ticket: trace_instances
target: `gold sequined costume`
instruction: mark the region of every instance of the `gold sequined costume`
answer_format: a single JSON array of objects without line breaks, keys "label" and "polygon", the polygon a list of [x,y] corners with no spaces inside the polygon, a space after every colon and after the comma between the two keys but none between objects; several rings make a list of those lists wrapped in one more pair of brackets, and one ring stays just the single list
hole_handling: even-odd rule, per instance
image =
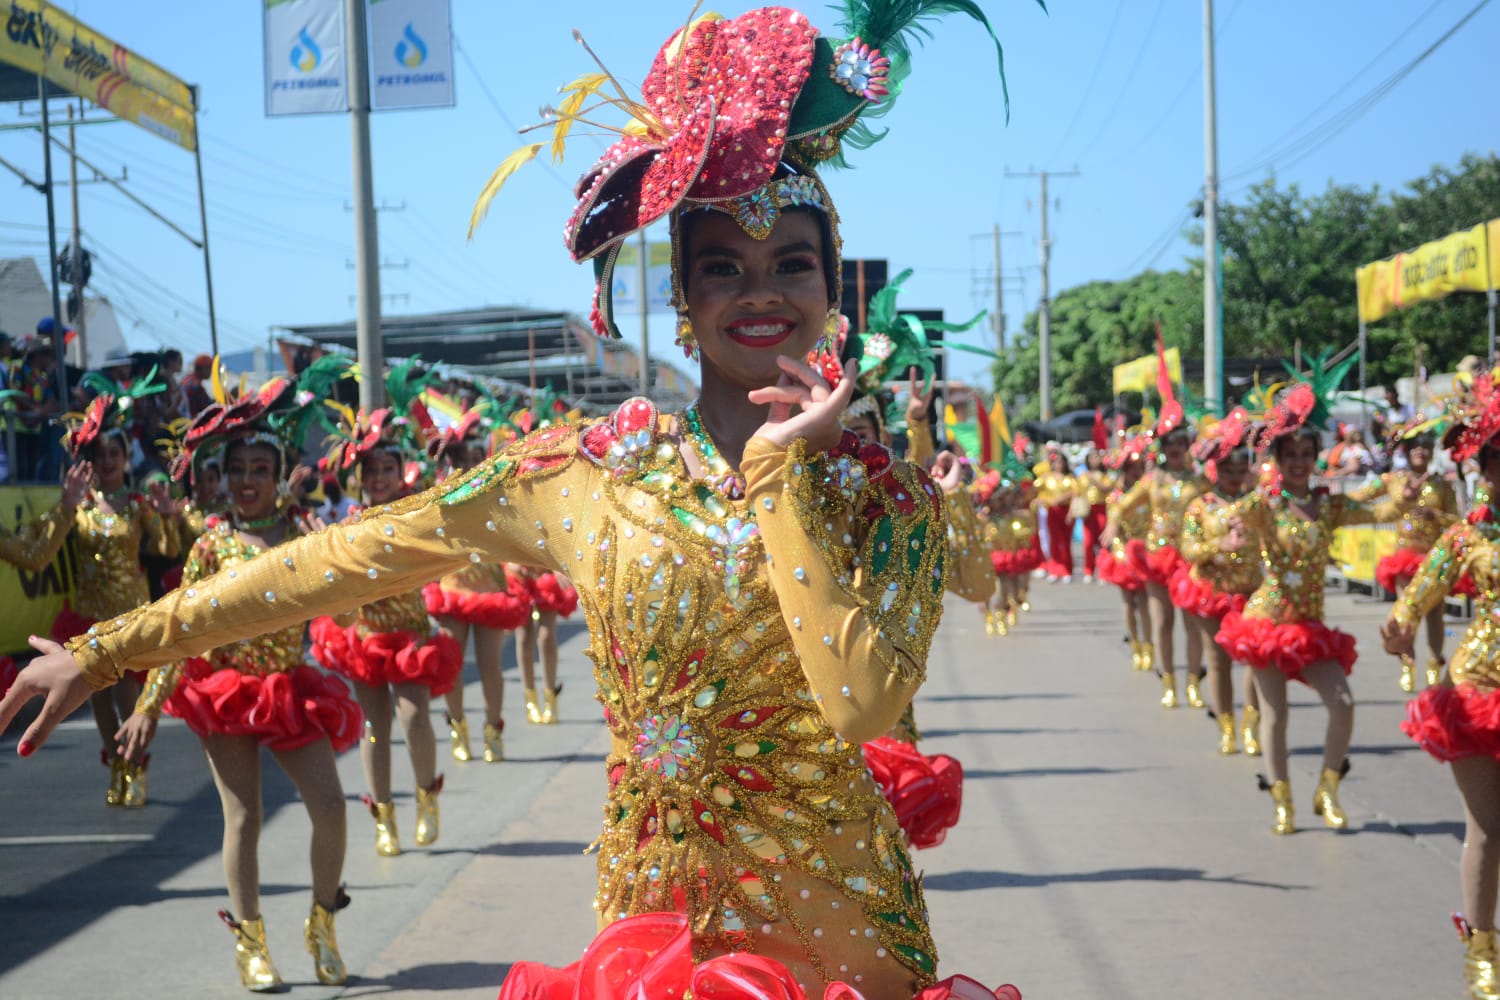
[{"label": "gold sequined costume", "polygon": [[[213,734],[254,736],[261,744],[278,751],[296,750],[326,736],[339,753],[353,745],[359,736],[362,714],[344,682],[306,664],[304,657],[304,626],[300,623],[220,647],[181,662],[151,669],[134,710],[159,718],[162,709],[183,720],[201,738]],[[195,583],[227,570],[238,572],[265,551],[240,539],[228,517],[210,516],[185,563],[182,585],[190,599],[196,598]]]},{"label": "gold sequined costume", "polygon": [[1457,519],[1459,511],[1456,494],[1451,484],[1441,477],[1426,477],[1415,499],[1407,499],[1406,491],[1414,476],[1410,471],[1395,471],[1382,475],[1378,486],[1350,494],[1361,501],[1385,500],[1386,515],[1398,518],[1396,551],[1382,557],[1376,568],[1376,581],[1389,592],[1398,593],[1415,575],[1426,555],[1446,529]]},{"label": "gold sequined costume", "polygon": [[1179,552],[1191,569],[1177,575],[1170,588],[1174,605],[1187,612],[1205,618],[1217,619],[1232,611],[1243,611],[1247,599],[1260,585],[1262,574],[1260,561],[1254,552],[1243,550],[1225,552],[1220,544],[1228,533],[1232,502],[1214,492],[1207,492],[1194,499],[1186,511]]},{"label": "gold sequined costume", "polygon": [[1142,511],[1149,512],[1149,526],[1143,539],[1127,541],[1125,555],[1134,570],[1149,582],[1169,587],[1177,574],[1187,568],[1178,549],[1188,506],[1198,496],[1211,488],[1207,480],[1191,468],[1176,473],[1162,465],[1148,470],[1120,499],[1112,516],[1116,521],[1139,516]]},{"label": "gold sequined costume", "polygon": [[86,631],[93,624],[116,616],[150,602],[148,580],[139,560],[142,550],[170,559],[180,552],[179,526],[175,517],[162,517],[142,495],[131,493],[113,514],[101,512],[96,494],[88,498],[77,508],[72,526],[77,558],[77,572],[73,595],[52,625],[53,638],[63,642]]},{"label": "gold sequined costume", "polygon": [[927,477],[880,449],[813,456],[754,437],[744,454],[745,497],[737,500],[688,475],[677,446],[651,405],[637,399],[584,433],[568,424],[545,429],[433,491],[367,512],[354,522],[288,544],[275,559],[253,559],[234,577],[221,574],[101,626],[70,645],[91,685],[109,685],[124,669],[160,666],[233,642],[406,592],[467,562],[525,561],[587,581],[582,594],[598,691],[612,739],[596,904],[602,926],[632,914],[685,909],[696,959],[746,950],[778,958],[808,987],[859,975],[884,998],[931,983],[937,966],[920,889],[891,810],[868,775],[857,744],[889,731],[920,684],[948,573],[940,493]]},{"label": "gold sequined costume", "polygon": [[1381,512],[1344,496],[1325,496],[1318,505],[1318,518],[1309,521],[1295,511],[1279,488],[1261,488],[1228,506],[1225,516],[1238,517],[1259,554],[1263,578],[1240,612],[1231,611],[1224,616],[1216,640],[1232,658],[1258,669],[1276,668],[1294,679],[1310,664],[1328,659],[1337,662],[1346,674],[1350,673],[1357,656],[1353,636],[1323,624],[1325,574],[1333,533],[1340,526],[1373,523]]}]

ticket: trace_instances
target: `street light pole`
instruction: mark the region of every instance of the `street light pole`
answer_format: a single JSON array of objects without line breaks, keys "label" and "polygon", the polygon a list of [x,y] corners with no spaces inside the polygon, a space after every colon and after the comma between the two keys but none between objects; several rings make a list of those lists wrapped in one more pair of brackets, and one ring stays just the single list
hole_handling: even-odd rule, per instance
[{"label": "street light pole", "polygon": [[1214,33],[1213,0],[1204,0],[1203,19],[1205,177],[1203,210],[1204,222],[1204,379],[1203,390],[1205,402],[1215,413],[1223,414],[1222,345],[1217,214],[1218,198]]},{"label": "street light pole", "polygon": [[346,45],[348,52],[348,88],[351,122],[357,299],[356,347],[361,376],[359,393],[361,407],[368,413],[382,406],[385,400],[383,343],[381,333],[378,232],[374,202],[370,134],[370,95],[368,65],[368,42],[364,0],[345,0]]}]

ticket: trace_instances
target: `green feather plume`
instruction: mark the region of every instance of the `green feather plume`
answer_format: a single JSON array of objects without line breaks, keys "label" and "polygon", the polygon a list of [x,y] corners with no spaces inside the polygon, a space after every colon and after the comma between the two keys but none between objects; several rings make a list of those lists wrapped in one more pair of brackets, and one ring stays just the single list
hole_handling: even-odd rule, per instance
[{"label": "green feather plume", "polygon": [[1309,425],[1319,428],[1326,428],[1331,417],[1331,408],[1339,395],[1339,389],[1351,368],[1358,363],[1359,355],[1355,353],[1330,367],[1328,363],[1333,353],[1333,348],[1329,346],[1309,361],[1309,374],[1305,377],[1290,363],[1283,360],[1283,365],[1296,381],[1308,383],[1313,392],[1316,403],[1308,419]]}]

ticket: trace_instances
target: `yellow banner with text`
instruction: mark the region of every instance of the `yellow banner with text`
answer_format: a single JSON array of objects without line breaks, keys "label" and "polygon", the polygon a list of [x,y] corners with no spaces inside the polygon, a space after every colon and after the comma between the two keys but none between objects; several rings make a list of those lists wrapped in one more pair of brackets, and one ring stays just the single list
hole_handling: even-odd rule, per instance
[{"label": "yellow banner with text", "polygon": [[1437,300],[1459,291],[1484,292],[1493,287],[1500,287],[1500,246],[1495,245],[1500,236],[1500,218],[1457,232],[1386,259],[1356,269],[1359,315],[1364,323],[1375,322],[1395,311],[1421,302]]},{"label": "yellow banner with text", "polygon": [[[29,572],[0,561],[0,606],[7,610],[0,618],[0,652],[18,653],[29,651],[27,640],[30,634],[48,635],[53,621],[72,591],[76,574],[72,545],[64,546],[52,563],[39,572]],[[61,492],[56,486],[0,486],[0,529],[12,532],[57,506]]]}]

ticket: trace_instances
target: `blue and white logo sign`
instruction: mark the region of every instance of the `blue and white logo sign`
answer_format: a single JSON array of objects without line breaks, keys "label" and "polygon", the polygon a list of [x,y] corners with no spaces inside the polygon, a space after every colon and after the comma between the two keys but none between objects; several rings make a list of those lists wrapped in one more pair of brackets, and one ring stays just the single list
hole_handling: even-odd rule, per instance
[{"label": "blue and white logo sign", "polygon": [[348,107],[343,10],[342,0],[264,0],[266,111],[269,116],[346,111]]},{"label": "blue and white logo sign", "polygon": [[378,110],[443,106],[451,106],[454,102],[450,12],[447,0],[369,0],[369,29],[372,77],[372,107]]}]

